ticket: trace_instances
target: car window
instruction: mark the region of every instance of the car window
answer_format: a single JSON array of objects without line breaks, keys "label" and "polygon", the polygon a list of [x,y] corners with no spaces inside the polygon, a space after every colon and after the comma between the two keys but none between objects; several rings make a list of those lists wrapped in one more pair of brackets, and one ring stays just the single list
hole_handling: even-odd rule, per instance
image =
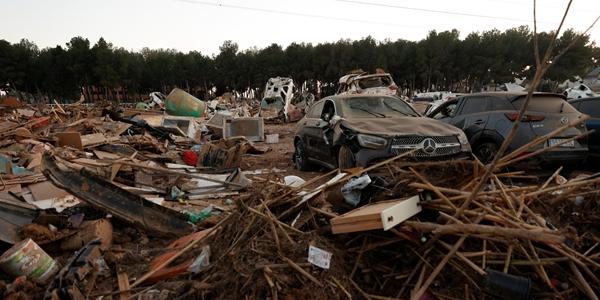
[{"label": "car window", "polygon": [[308,115],[309,118],[320,118],[323,107],[325,102],[323,101],[321,101],[316,103],[312,106]]},{"label": "car window", "polygon": [[580,108],[579,110],[583,113],[587,114],[594,118],[600,118],[600,101],[583,101],[581,102],[580,103]]},{"label": "car window", "polygon": [[458,102],[455,101],[450,103],[442,105],[438,108],[436,113],[432,116],[430,116],[434,119],[441,119],[447,117],[451,117],[455,116]]},{"label": "car window", "polygon": [[461,110],[461,115],[468,114],[483,112],[487,111],[488,109],[488,98],[486,97],[470,97],[465,99],[464,104]]},{"label": "car window", "polygon": [[[562,98],[554,96],[536,96],[531,99],[526,110],[529,111],[547,113],[573,113],[577,111],[572,105]],[[523,107],[526,97],[521,97],[513,101],[513,104],[515,108],[520,110]]]},{"label": "car window", "polygon": [[386,96],[373,96],[371,97],[357,97],[347,98],[340,102],[342,103],[343,116],[349,118],[368,118],[383,117],[381,118],[390,117],[416,117],[420,115],[404,101],[398,98]]},{"label": "car window", "polygon": [[514,110],[513,106],[508,99],[504,98],[491,98],[489,99],[491,106],[491,110],[497,111],[498,110]]},{"label": "car window", "polygon": [[326,121],[328,121],[336,114],[334,102],[330,100],[325,100],[323,109],[321,115],[320,113],[320,118]]},{"label": "car window", "polygon": [[370,77],[358,80],[358,84],[361,89],[380,87],[386,87],[390,85],[391,85],[391,83],[390,78],[382,76],[379,76],[375,77]]}]

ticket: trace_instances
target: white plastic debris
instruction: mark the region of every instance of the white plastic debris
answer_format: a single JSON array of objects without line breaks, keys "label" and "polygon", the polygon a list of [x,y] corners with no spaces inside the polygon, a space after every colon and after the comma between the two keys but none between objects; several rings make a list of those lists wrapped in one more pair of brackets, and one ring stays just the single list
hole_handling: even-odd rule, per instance
[{"label": "white plastic debris", "polygon": [[332,253],[313,246],[311,246],[313,245],[309,246],[308,261],[309,262],[314,265],[324,269],[329,269],[332,256]]},{"label": "white plastic debris", "polygon": [[305,183],[305,180],[297,176],[291,175],[284,177],[284,181],[287,186],[294,187],[298,187]]},{"label": "white plastic debris", "polygon": [[201,252],[192,263],[188,268],[188,271],[195,274],[199,273],[210,265],[210,260],[209,262],[210,254],[210,246],[207,245],[203,247]]},{"label": "white plastic debris", "polygon": [[341,192],[345,200],[345,202],[353,206],[357,206],[360,201],[361,191],[371,183],[370,177],[366,174],[359,177],[352,178],[341,188]]}]

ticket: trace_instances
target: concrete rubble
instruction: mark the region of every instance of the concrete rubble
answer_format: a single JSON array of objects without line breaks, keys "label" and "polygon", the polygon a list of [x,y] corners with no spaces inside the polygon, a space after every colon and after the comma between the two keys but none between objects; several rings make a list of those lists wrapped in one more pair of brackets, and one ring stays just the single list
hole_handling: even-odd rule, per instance
[{"label": "concrete rubble", "polygon": [[[234,102],[227,94],[213,101],[202,101],[179,89],[132,109],[105,103],[87,107],[81,103],[36,107],[11,99],[2,99],[0,121],[0,236],[0,294],[5,299],[384,299],[528,299],[533,298],[596,299],[600,292],[600,174],[589,171],[496,168],[488,169],[476,159],[418,161],[408,158],[409,151],[367,167],[325,172],[299,172],[292,168],[293,124],[264,122],[274,118],[297,122],[315,97],[292,104],[293,80],[280,77],[269,80],[263,101]],[[348,93],[355,93],[362,81],[385,78],[379,92],[395,93],[395,85],[388,74],[356,74],[344,79]],[[35,258],[27,247],[39,253]]]}]

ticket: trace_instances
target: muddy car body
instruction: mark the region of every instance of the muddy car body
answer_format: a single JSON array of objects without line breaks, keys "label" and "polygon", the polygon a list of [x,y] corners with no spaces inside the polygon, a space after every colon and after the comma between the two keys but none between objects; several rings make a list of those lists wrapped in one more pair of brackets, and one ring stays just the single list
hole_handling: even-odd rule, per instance
[{"label": "muddy car body", "polygon": [[364,95],[335,95],[315,103],[309,108],[305,117],[298,122],[294,142],[295,147],[294,160],[296,167],[301,170],[309,169],[312,163],[331,168],[347,168],[355,166],[366,166],[412,150],[417,150],[409,156],[418,159],[441,159],[467,156],[470,152],[470,147],[464,133],[456,127],[421,116],[404,101],[394,96]]}]

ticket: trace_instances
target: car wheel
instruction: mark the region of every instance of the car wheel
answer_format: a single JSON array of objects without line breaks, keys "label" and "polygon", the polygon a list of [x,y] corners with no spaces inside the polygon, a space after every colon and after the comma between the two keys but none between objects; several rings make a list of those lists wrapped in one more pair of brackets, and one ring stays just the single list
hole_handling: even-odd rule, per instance
[{"label": "car wheel", "polygon": [[496,155],[499,149],[499,147],[496,143],[490,142],[485,142],[480,144],[475,148],[474,154],[478,157],[477,158],[483,163],[488,163],[492,161]]},{"label": "car wheel", "polygon": [[307,159],[305,148],[303,142],[299,139],[295,144],[294,161],[296,169],[300,170],[301,171],[307,171],[310,169],[310,165]]},{"label": "car wheel", "polygon": [[338,158],[338,167],[341,169],[347,169],[352,168],[356,166],[356,162],[354,156],[352,152],[348,147],[344,146],[342,146],[339,151]]}]

